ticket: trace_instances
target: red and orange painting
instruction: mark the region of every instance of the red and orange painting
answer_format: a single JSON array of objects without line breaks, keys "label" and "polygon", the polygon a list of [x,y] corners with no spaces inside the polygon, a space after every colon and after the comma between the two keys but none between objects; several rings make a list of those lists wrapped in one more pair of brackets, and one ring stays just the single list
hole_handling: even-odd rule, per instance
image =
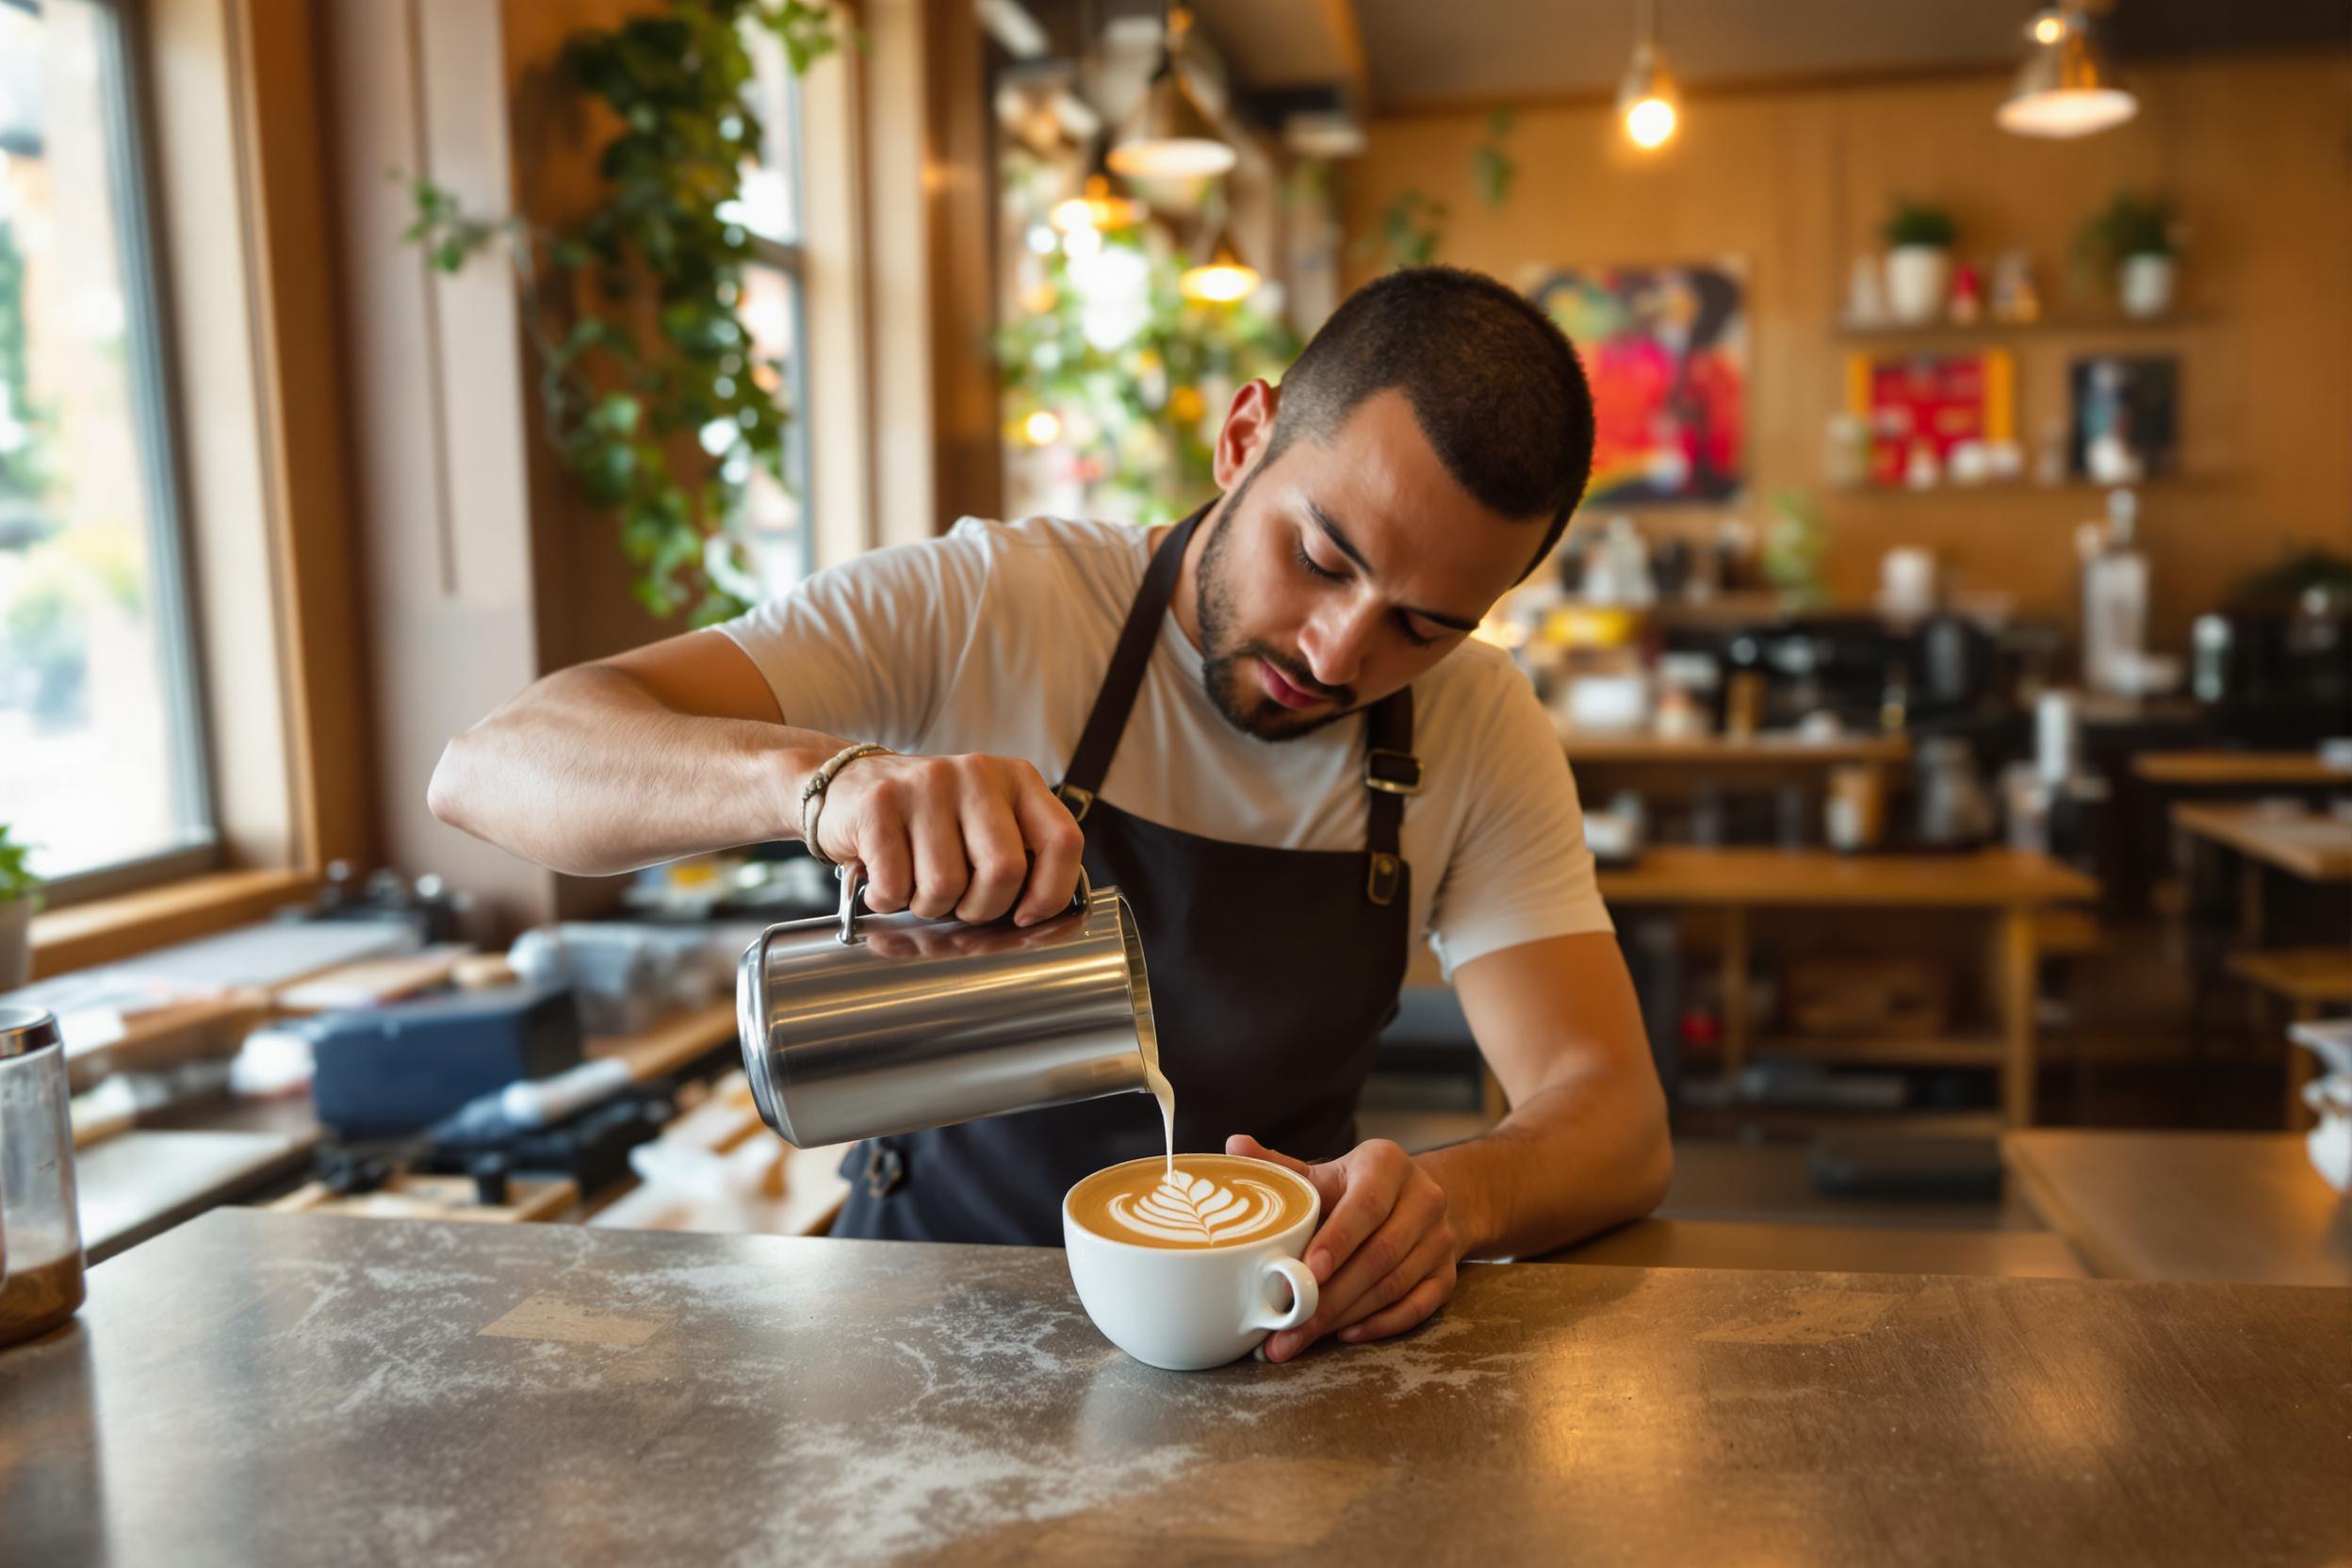
[{"label": "red and orange painting", "polygon": [[1743,271],[1735,261],[1703,264],[1546,270],[1537,275],[1527,292],[1576,344],[1592,385],[1596,408],[1596,443],[1588,504],[1619,505],[1722,501],[1737,497],[1744,482],[1747,347]]}]

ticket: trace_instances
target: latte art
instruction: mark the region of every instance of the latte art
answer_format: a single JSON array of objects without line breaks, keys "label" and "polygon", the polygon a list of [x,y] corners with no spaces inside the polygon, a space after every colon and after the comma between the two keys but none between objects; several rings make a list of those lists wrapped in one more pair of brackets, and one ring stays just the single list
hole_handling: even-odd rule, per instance
[{"label": "latte art", "polygon": [[1152,1191],[1140,1197],[1125,1194],[1114,1197],[1107,1206],[1111,1219],[1125,1230],[1159,1239],[1212,1245],[1241,1240],[1277,1227],[1283,1213],[1283,1197],[1266,1182],[1250,1178],[1241,1179],[1229,1188],[1203,1177],[1170,1171]]},{"label": "latte art", "polygon": [[1177,1155],[1170,1170],[1158,1156],[1125,1163],[1095,1173],[1073,1188],[1067,1201],[1072,1220],[1103,1238],[1153,1248],[1199,1249],[1244,1246],[1281,1234],[1315,1214],[1317,1200],[1310,1184],[1280,1168],[1253,1160],[1216,1154]]}]

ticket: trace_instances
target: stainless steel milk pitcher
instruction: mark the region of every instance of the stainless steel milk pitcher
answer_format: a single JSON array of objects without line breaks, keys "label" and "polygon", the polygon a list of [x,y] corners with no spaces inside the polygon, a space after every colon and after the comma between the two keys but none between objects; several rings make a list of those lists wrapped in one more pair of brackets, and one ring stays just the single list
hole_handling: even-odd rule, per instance
[{"label": "stainless steel milk pitcher", "polygon": [[845,866],[839,916],[774,924],[744,951],[738,972],[739,1030],[751,1093],[765,1122],[801,1148],[850,1141],[1147,1088],[1145,1061],[1157,1053],[1144,956],[1131,910],[1115,888],[1092,889],[1083,875],[1070,912],[1029,928],[859,911],[862,874]]}]

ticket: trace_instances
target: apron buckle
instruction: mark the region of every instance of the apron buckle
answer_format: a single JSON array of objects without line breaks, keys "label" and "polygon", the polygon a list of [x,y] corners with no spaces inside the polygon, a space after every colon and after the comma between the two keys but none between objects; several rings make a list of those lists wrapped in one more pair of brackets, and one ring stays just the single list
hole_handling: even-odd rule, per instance
[{"label": "apron buckle", "polygon": [[1370,855],[1365,895],[1376,906],[1386,906],[1394,901],[1400,880],[1401,861],[1397,856],[1383,852],[1375,852]]},{"label": "apron buckle", "polygon": [[1364,764],[1364,783],[1371,790],[1399,795],[1410,796],[1419,793],[1423,787],[1423,769],[1419,758],[1412,752],[1381,747],[1367,748]]},{"label": "apron buckle", "polygon": [[1065,783],[1056,787],[1056,794],[1070,810],[1074,822],[1083,823],[1095,797],[1094,792],[1073,784]]},{"label": "apron buckle", "polygon": [[870,1196],[878,1199],[886,1196],[903,1182],[905,1174],[905,1159],[896,1148],[886,1141],[876,1140],[870,1146],[863,1175],[864,1184]]}]

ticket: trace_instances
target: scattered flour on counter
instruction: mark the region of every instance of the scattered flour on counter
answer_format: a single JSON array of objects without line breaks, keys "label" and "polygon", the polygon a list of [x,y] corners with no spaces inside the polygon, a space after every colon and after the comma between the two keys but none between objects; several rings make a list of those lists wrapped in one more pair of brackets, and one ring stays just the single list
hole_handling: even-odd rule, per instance
[{"label": "scattered flour on counter", "polygon": [[1098,1455],[1080,1461],[1048,1446],[1025,1444],[1009,1429],[983,1443],[955,1431],[890,1429],[886,1413],[870,1425],[816,1424],[793,1427],[774,1457],[779,1485],[767,1541],[742,1548],[722,1560],[747,1565],[777,1561],[878,1562],[942,1547],[1005,1525],[1049,1521],[1112,1505],[1154,1487],[1201,1460],[1192,1447],[1159,1448],[1109,1462]]}]

